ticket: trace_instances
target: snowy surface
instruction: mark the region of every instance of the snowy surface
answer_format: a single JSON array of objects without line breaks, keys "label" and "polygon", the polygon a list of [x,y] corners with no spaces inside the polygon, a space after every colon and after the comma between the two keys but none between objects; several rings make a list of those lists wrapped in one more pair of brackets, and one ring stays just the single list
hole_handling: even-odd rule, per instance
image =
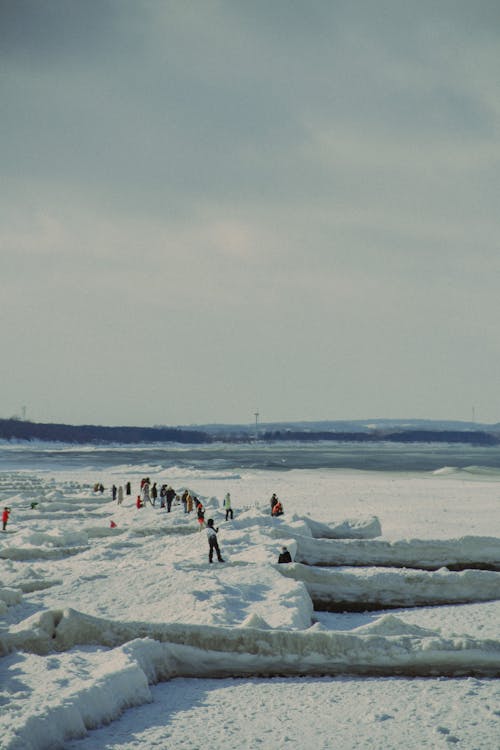
[{"label": "snowy surface", "polygon": [[[46,471],[3,471],[0,475],[0,501],[13,509],[7,531],[0,535],[0,733],[2,750],[201,747],[228,748],[436,748],[453,744],[466,749],[497,750],[500,746],[500,511],[498,485],[486,472],[467,476],[446,469],[431,474],[374,473],[336,470],[228,471],[135,466],[117,450],[116,465],[97,469],[89,449],[88,467],[71,471],[50,465]],[[208,565],[206,532],[176,504],[169,515],[158,503],[139,510],[134,506],[141,475],[161,484],[168,482],[180,493],[185,487],[202,500],[219,530],[219,542],[226,562]],[[132,481],[132,493],[120,507],[111,500],[109,487]],[[284,504],[285,516],[270,518],[269,497],[275,491]],[[236,517],[226,522],[222,499],[230,490]],[[287,546],[295,561],[290,565],[276,564],[282,544]],[[107,488],[103,494],[92,492],[98,480]]]}]

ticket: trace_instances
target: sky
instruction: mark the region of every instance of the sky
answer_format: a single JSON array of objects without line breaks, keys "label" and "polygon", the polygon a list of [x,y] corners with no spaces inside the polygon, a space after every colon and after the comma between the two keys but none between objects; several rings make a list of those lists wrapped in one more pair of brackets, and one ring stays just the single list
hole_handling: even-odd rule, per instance
[{"label": "sky", "polygon": [[422,418],[500,421],[500,213],[497,206],[500,193],[500,7],[495,0],[380,0],[286,0],[0,0],[0,346],[0,417],[23,415],[34,421],[125,425],[251,423],[257,410],[262,422],[329,419]]}]

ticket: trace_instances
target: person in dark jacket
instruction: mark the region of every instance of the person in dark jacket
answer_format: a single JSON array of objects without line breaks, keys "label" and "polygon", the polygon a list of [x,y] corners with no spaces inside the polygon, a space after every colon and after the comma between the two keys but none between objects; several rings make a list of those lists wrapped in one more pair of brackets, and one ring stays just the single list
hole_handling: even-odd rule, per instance
[{"label": "person in dark jacket", "polygon": [[209,563],[213,563],[213,554],[215,549],[219,563],[225,562],[221,555],[219,547],[217,538],[218,528],[214,528],[214,522],[212,518],[207,519],[207,534],[209,545]]},{"label": "person in dark jacket", "polygon": [[172,503],[176,496],[176,493],[174,489],[169,485],[167,488],[166,495],[167,508],[167,512],[171,512],[171,509]]},{"label": "person in dark jacket", "polygon": [[281,552],[278,559],[278,563],[291,563],[292,559],[291,555],[286,546],[281,547]]}]

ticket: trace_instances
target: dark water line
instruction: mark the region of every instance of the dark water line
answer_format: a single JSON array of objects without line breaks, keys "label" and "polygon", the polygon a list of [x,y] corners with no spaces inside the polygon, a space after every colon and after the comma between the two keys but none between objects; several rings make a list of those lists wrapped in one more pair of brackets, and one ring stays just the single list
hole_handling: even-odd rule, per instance
[{"label": "dark water line", "polygon": [[429,602],[421,601],[413,603],[403,602],[397,602],[391,603],[372,600],[368,601],[361,601],[326,599],[316,599],[312,596],[313,607],[316,612],[345,613],[353,613],[376,612],[381,614],[387,611],[439,607],[448,606],[459,606],[482,603],[489,601],[496,601],[496,599],[476,600],[451,601],[444,599],[441,601],[431,601]]},{"label": "dark water line", "polygon": [[402,563],[396,563],[389,561],[380,562],[363,560],[363,562],[350,561],[332,562],[317,562],[311,563],[301,559],[299,555],[295,561],[307,566],[322,568],[341,568],[346,566],[360,568],[404,569],[418,570],[430,572],[434,572],[442,569],[446,569],[453,572],[460,572],[468,570],[473,570],[493,572],[500,572],[500,561],[497,563],[490,563],[478,561],[470,562],[461,561],[454,563],[444,563],[428,564],[416,563],[409,561]]},{"label": "dark water line", "polygon": [[243,469],[286,471],[293,469],[338,469],[407,472],[429,472],[445,467],[453,467],[457,470],[466,470],[468,474],[486,475],[490,472],[494,475],[500,472],[500,447],[447,444],[392,444],[363,445],[351,443],[264,444],[242,445],[221,444],[204,447],[196,446],[94,446],[84,449],[78,447],[32,446],[0,447],[0,470],[69,470],[86,468],[100,470],[120,465],[129,465],[138,469],[142,466],[153,465],[166,470],[174,466],[188,470],[224,471]]}]

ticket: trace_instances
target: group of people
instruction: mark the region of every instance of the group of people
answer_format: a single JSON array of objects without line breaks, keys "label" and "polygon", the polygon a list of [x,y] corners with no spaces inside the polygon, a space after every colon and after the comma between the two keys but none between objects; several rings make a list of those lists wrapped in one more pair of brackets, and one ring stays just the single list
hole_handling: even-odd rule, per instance
[{"label": "group of people", "polygon": [[[148,503],[154,507],[159,496],[160,499],[160,506],[170,512],[172,504],[175,500],[179,501],[179,498],[175,490],[169,484],[163,484],[159,491],[155,481],[152,485],[149,477],[145,477],[141,479],[140,488],[140,493],[136,499],[136,507],[139,508],[145,507]],[[123,504],[124,497],[132,494],[131,484],[129,480],[125,485],[125,488],[121,485],[117,487],[114,483],[111,488],[112,494],[112,499],[119,505]]]},{"label": "group of people", "polygon": [[156,482],[151,485],[150,477],[146,477],[141,480],[140,491],[140,495],[137,496],[137,501],[136,503],[138,508],[143,507],[149,502],[154,507],[159,496],[160,499],[160,508],[167,508],[167,512],[171,512],[172,503],[176,500],[179,501],[176,491],[168,484],[164,482],[159,491]]},{"label": "group of people", "polygon": [[[182,505],[184,514],[196,513],[200,531],[206,526],[209,548],[209,563],[213,562],[214,552],[219,562],[224,562],[218,543],[217,534],[219,529],[214,526],[214,521],[211,517],[205,522],[205,508],[200,500],[186,489],[179,495],[173,487],[167,483],[162,484],[158,491],[157,482],[151,483],[150,477],[142,477],[140,485],[140,493],[135,501],[138,509],[144,507],[149,503],[154,507],[159,496],[160,499],[160,508],[166,508],[167,512],[171,512],[172,504]],[[131,483],[127,481],[124,492],[123,486],[112,485],[112,499],[121,505],[125,495],[131,496]],[[284,514],[283,505],[274,492],[270,500],[271,516],[276,517]],[[226,521],[234,518],[231,495],[227,491],[223,503]],[[279,556],[278,563],[284,563],[293,562],[288,548],[283,547]],[[105,488],[99,483],[94,486],[94,491],[102,492]]]},{"label": "group of people", "polygon": [[[124,490],[123,486],[117,487],[114,483],[112,486],[112,496],[113,500],[118,502],[118,504],[122,504],[124,497]],[[125,495],[130,496],[131,494],[131,484],[129,480],[125,486]],[[100,492],[104,492],[104,488],[101,483],[100,485],[94,485],[94,491],[99,491],[95,488],[98,487]]]},{"label": "group of people", "polygon": [[[163,484],[160,490],[161,507],[166,507],[169,513],[174,499],[183,504],[184,513],[191,513],[195,507],[200,531],[205,525],[205,509],[202,503],[196,496],[192,496],[188,490],[184,490],[180,499],[175,490],[168,484]],[[219,562],[225,562],[222,557],[218,542],[217,534],[219,529],[214,526],[214,520],[210,517],[206,522],[206,526],[209,548],[209,563],[213,562],[214,551]],[[148,501],[154,507],[158,494],[156,481],[151,488],[149,478],[142,478],[141,483],[141,492],[137,497],[136,504],[137,508],[142,508]],[[274,492],[270,501],[272,516],[283,515],[282,505]],[[234,517],[230,493],[228,492],[224,499],[225,517],[226,521]],[[120,506],[123,501],[124,497],[123,486],[116,487],[113,483],[112,490],[112,497]],[[284,563],[293,562],[290,553],[285,546],[279,556],[278,563]],[[3,510],[2,516],[3,532],[6,529],[10,513],[10,508],[6,506]],[[94,491],[103,493],[104,489],[103,484],[95,484]],[[125,494],[131,496],[131,483],[127,482],[125,486]],[[116,527],[115,523],[111,520],[111,526]]]},{"label": "group of people", "polygon": [[[140,493],[135,501],[138,509],[150,504],[154,507],[159,496],[161,508],[166,508],[167,512],[171,512],[172,504],[182,504],[184,513],[188,514],[195,510],[200,518],[199,507],[201,503],[197,497],[192,495],[187,488],[180,496],[171,485],[164,483],[158,491],[157,482],[151,483],[150,477],[143,477],[140,484]],[[129,480],[125,485],[125,489],[121,486],[112,485],[112,499],[121,505],[125,496],[131,496],[131,484]],[[274,492],[270,500],[271,514],[274,517],[284,514],[283,505]],[[234,519],[234,514],[230,492],[227,492],[224,498],[223,505],[225,512],[225,520]],[[93,491],[102,493],[105,489],[101,483],[96,483]]]}]

